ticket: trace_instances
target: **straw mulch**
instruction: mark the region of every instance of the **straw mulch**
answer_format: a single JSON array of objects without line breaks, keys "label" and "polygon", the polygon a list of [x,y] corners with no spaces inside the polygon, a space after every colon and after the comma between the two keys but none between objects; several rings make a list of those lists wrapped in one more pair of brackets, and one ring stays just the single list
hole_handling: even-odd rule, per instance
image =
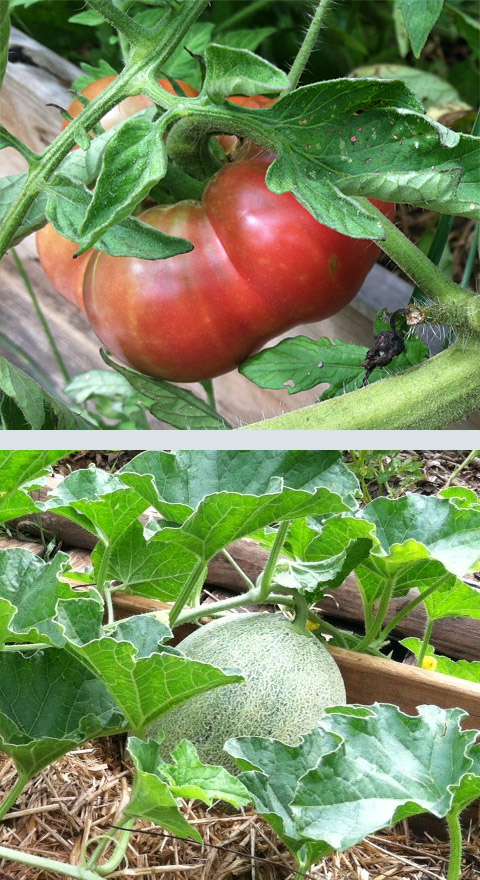
[{"label": "straw mulch", "polygon": [[[118,822],[129,791],[130,771],[123,761],[123,745],[120,737],[96,742],[73,752],[58,761],[33,780],[0,829],[0,845],[19,848],[30,853],[77,865],[82,847],[86,841],[108,830],[110,825]],[[128,867],[123,865],[110,877],[143,880],[293,880],[292,862],[285,848],[266,824],[250,812],[238,813],[221,805],[209,810],[190,803],[185,805],[186,814],[200,831],[207,845],[202,848],[191,842],[171,839],[146,822],[138,822],[138,828],[155,830],[155,834],[134,833],[128,852]],[[403,823],[395,829],[370,837],[367,842],[345,853],[335,853],[312,870],[308,877],[313,880],[445,880],[448,848],[445,841],[435,840],[429,835],[417,836]],[[477,880],[480,875],[480,828],[478,824],[465,831],[465,854],[462,880]],[[52,880],[56,875],[0,859],[0,880]],[[0,792],[9,791],[16,777],[11,759],[3,757],[0,761]]]}]

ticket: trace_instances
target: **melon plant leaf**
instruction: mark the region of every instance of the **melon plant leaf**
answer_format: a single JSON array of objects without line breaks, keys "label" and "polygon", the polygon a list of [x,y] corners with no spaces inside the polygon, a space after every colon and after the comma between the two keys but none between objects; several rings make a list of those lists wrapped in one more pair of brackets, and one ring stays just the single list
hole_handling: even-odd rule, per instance
[{"label": "melon plant leaf", "polygon": [[[436,664],[434,668],[434,671],[480,684],[480,661],[474,661],[462,660],[454,661],[447,657],[436,654],[434,647],[428,644],[425,656],[433,658]],[[421,639],[413,637],[402,639],[400,643],[415,655],[418,659],[422,645]]]},{"label": "melon plant leaf", "polygon": [[480,500],[476,492],[464,486],[451,486],[439,491],[438,496],[448,499],[457,506],[463,508],[471,508],[476,510],[480,510]]},{"label": "melon plant leaf", "polygon": [[393,545],[391,555],[383,557],[372,554],[369,559],[364,560],[356,569],[356,576],[363,595],[370,606],[379,599],[385,589],[391,590],[392,598],[399,598],[405,596],[414,588],[424,592],[435,585],[437,588],[444,587],[446,591],[452,590],[462,583],[457,577],[446,569],[443,563],[430,557],[425,547],[415,541],[407,541],[402,545]]},{"label": "melon plant leaf", "polygon": [[[289,763],[285,757],[285,746],[274,739],[240,738],[228,742],[226,748],[242,769],[241,780],[252,794],[256,808],[275,827],[283,822],[289,833],[288,845],[309,841],[338,850],[344,850],[360,842],[367,835],[408,816],[427,811],[444,818],[459,803],[463,780],[469,797],[477,791],[476,773],[479,759],[469,756],[478,731],[462,731],[459,724],[466,713],[459,709],[445,710],[435,706],[419,706],[418,716],[407,716],[395,706],[375,703],[364,715],[362,707],[339,707],[328,710],[320,727],[303,740],[299,746],[291,747],[294,760]],[[329,735],[337,745],[326,749],[314,763],[302,765],[302,755],[320,733],[322,738]]]},{"label": "melon plant leaf", "polygon": [[336,451],[299,451],[270,450],[267,457],[263,451],[251,450],[196,450],[171,453],[148,451],[140,454],[118,472],[119,479],[132,487],[163,515],[172,521],[183,522],[206,496],[221,492],[234,492],[242,494],[259,495],[272,491],[272,479],[282,478],[284,486],[311,491],[322,486],[338,493],[350,507],[356,508],[355,496],[359,490],[359,484],[353,473],[341,460],[340,453]]},{"label": "melon plant leaf", "polygon": [[127,730],[127,720],[101,681],[73,656],[67,654],[64,649],[51,648],[28,656],[18,653],[0,653],[0,750],[10,755],[14,760],[21,774],[29,778],[61,755],[97,736],[103,736]]},{"label": "melon plant leaf", "polygon": [[459,814],[467,807],[480,797],[480,747],[478,744],[469,750],[469,756],[472,760],[472,766],[469,771],[461,779],[459,784],[454,790],[454,799],[452,807],[452,812]]},{"label": "melon plant leaf", "polygon": [[454,585],[446,583],[439,585],[438,589],[424,599],[424,603],[430,619],[435,620],[447,617],[468,617],[472,619],[480,619],[480,594],[478,590],[456,578]]},{"label": "melon plant leaf", "polygon": [[242,782],[221,766],[207,765],[202,762],[194,745],[187,740],[183,740],[177,745],[172,754],[173,763],[168,763],[159,758],[157,772],[170,786],[172,793],[179,798],[200,800],[210,806],[217,800],[221,800],[239,808],[243,807],[251,802],[251,797]]},{"label": "melon plant leaf", "polygon": [[[305,548],[298,547],[299,552],[293,560],[281,559],[274,570],[273,584],[289,589],[294,588],[307,595],[309,601],[319,601],[323,598],[325,590],[339,587],[350,573],[369,557],[373,542],[371,535],[373,529],[371,525],[352,518],[342,517],[328,520],[320,534],[316,534],[312,529],[308,529],[312,538]],[[293,531],[289,534],[288,549],[291,554],[295,549],[297,536],[304,540],[306,534]]]},{"label": "melon plant leaf", "polygon": [[2,450],[0,454],[0,522],[28,513],[37,511],[36,505],[29,495],[28,491],[42,484],[44,476],[48,474],[51,466],[68,454],[69,450]]},{"label": "melon plant leaf", "polygon": [[447,499],[410,493],[403,497],[394,499],[378,498],[367,505],[357,516],[375,524],[377,536],[386,554],[391,552],[393,545],[413,540],[423,544],[428,550],[431,556],[442,561],[447,569],[460,576],[480,568],[480,511],[472,509],[461,509]]},{"label": "melon plant leaf", "polygon": [[180,811],[178,803],[167,782],[160,778],[157,772],[157,767],[160,760],[158,743],[152,740],[146,742],[136,737],[130,737],[128,741],[128,750],[131,756],[135,770],[129,801],[122,815],[145,819],[154,822],[174,835],[186,839],[190,838],[201,843],[202,838],[197,829],[189,824]]},{"label": "melon plant leaf", "polygon": [[310,515],[327,516],[348,511],[347,507],[340,497],[327,489],[319,488],[312,492],[286,488],[282,489],[279,485],[276,490],[261,496],[251,495],[241,495],[229,492],[208,496],[201,502],[196,510],[183,524],[180,528],[165,528],[155,535],[151,543],[169,541],[185,546],[206,563],[215,555],[234,541],[272,523],[293,519]]},{"label": "melon plant leaf", "polygon": [[[145,632],[141,620],[133,622],[127,630],[124,626],[104,629],[99,638],[83,643],[76,631],[76,620],[77,608],[68,603],[62,603],[62,610],[65,618],[66,634],[69,638],[68,649],[99,678],[114,698],[127,719],[130,730],[141,735],[161,715],[193,696],[203,693],[212,688],[243,681],[242,676],[235,671],[223,671],[213,666],[186,659],[167,649],[144,656]],[[157,635],[162,634],[157,626]]]},{"label": "melon plant leaf", "polygon": [[328,854],[332,848],[323,842],[309,841],[298,834],[295,818],[290,807],[299,779],[318,764],[324,755],[334,752],[341,744],[341,738],[319,729],[305,736],[300,746],[289,746],[277,740],[258,737],[240,737],[228,740],[225,745],[225,750],[231,755],[242,772],[240,778],[250,794],[256,811],[268,822],[287,846],[294,857],[308,869],[316,861]]},{"label": "melon plant leaf", "polygon": [[16,549],[0,550],[0,643],[11,642],[33,642],[47,643],[60,647],[66,642],[61,625],[55,618],[59,599],[77,602],[80,596],[69,586],[59,581],[58,577],[63,571],[68,563],[68,556],[59,551],[51,561],[45,562],[30,551]]},{"label": "melon plant leaf", "polygon": [[466,713],[458,709],[445,710],[435,706],[419,706],[417,717],[404,714],[395,705],[373,704],[374,715],[367,718],[342,715],[340,709],[329,713],[322,724],[323,728],[342,737],[343,745],[333,754],[328,755],[299,781],[292,804],[298,831],[306,837],[325,841],[335,849],[344,850],[359,842],[370,833],[416,813],[428,811],[439,817],[445,817],[452,809],[454,789],[473,764],[468,752],[476,737],[477,731],[461,731],[460,722]]},{"label": "melon plant leaf", "polygon": [[41,509],[51,511],[69,518],[96,535],[106,543],[113,543],[147,507],[147,502],[115,476],[92,466],[87,469],[75,471],[65,478],[54,490],[47,501],[40,505]]},{"label": "melon plant leaf", "polygon": [[[122,592],[166,602],[174,602],[186,581],[198,564],[198,558],[184,545],[166,541],[146,541],[141,522],[134,522],[125,530],[120,539],[113,544],[110,552],[105,550],[105,545],[98,543],[92,555],[95,571],[99,571],[101,566],[107,580],[113,580],[122,583]],[[107,552],[109,558],[104,561]]]}]

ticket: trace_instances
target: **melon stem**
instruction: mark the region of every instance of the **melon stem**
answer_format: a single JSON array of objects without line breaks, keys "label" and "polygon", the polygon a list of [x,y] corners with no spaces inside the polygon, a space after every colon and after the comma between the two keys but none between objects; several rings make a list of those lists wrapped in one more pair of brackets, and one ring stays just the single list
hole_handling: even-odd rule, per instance
[{"label": "melon stem", "polygon": [[272,581],[275,569],[284,544],[290,523],[290,521],[286,520],[280,524],[265,568],[259,582],[260,589],[259,596],[259,602],[260,604],[267,599],[272,589]]}]

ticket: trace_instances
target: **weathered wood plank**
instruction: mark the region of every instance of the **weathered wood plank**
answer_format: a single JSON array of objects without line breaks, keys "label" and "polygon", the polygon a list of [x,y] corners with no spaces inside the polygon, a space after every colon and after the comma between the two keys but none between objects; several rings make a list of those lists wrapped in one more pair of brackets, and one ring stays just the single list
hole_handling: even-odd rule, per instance
[{"label": "weathered wood plank", "polygon": [[415,714],[416,707],[425,704],[434,704],[443,708],[461,708],[470,714],[464,725],[467,728],[480,728],[480,685],[441,674],[394,662],[390,660],[357,653],[330,646],[329,650],[339,666],[345,682],[348,703],[370,704],[375,701],[396,704],[407,714]]}]

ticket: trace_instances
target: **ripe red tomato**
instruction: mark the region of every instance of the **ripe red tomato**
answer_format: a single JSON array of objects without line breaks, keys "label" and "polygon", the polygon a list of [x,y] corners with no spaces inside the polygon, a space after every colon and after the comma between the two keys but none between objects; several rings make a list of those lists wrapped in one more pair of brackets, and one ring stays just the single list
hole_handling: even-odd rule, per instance
[{"label": "ripe red tomato", "polygon": [[[37,248],[41,264],[45,272],[57,290],[68,300],[84,310],[83,295],[83,282],[86,266],[93,250],[89,251],[73,260],[78,245],[60,235],[50,223],[36,233]],[[142,94],[126,98],[104,116],[100,122],[106,131],[143,109],[152,106],[152,101]],[[91,101],[105,89],[117,77],[110,75],[99,79],[85,87],[81,92]],[[84,105],[76,98],[68,108],[70,115],[75,119],[81,112]],[[181,79],[179,83],[187,97],[195,97],[199,92]],[[162,79],[158,82],[168,93],[175,94],[173,87],[168,80]],[[63,121],[62,130],[69,124],[67,120]]]},{"label": "ripe red tomato", "polygon": [[[273,155],[265,154],[227,164],[213,177],[205,191],[202,203],[188,202],[146,210],[139,218],[168,233],[191,240],[195,250],[159,261],[112,257],[99,251],[88,263],[84,283],[85,308],[90,322],[103,344],[125,363],[148,375],[175,381],[193,381],[211,378],[233,369],[267,341],[299,323],[323,320],[339,311],[354,297],[380,252],[374,242],[346,237],[318,223],[290,194],[275,195],[265,185],[265,174]],[[374,202],[387,216],[393,217],[394,205]]]},{"label": "ripe red tomato", "polygon": [[[212,378],[234,368],[271,338],[302,322],[319,321],[336,313],[353,299],[380,252],[374,242],[348,238],[318,223],[290,194],[274,195],[265,185],[265,173],[274,155],[250,150],[245,157],[224,166],[210,181],[201,203],[188,201],[148,209],[139,218],[165,232],[192,240],[194,251],[153,262],[129,257],[112,257],[103,252],[92,251],[72,261],[76,246],[47,226],[37,234],[41,264],[57,288],[68,299],[83,307],[100,340],[121,360],[145,374],[173,381],[194,381]],[[127,99],[104,118],[103,125],[109,127],[151,103],[142,95]],[[267,106],[272,100],[261,96],[249,98],[231,97],[232,102],[255,107]],[[107,87],[112,77],[105,77],[83,90],[91,98]],[[220,140],[227,153],[235,147],[238,139],[224,135]],[[372,200],[392,220],[395,205]],[[69,110],[75,117],[81,110],[81,103],[75,100]],[[188,97],[197,94],[193,88],[181,83]],[[168,81],[160,81],[168,91],[174,92]]]}]

